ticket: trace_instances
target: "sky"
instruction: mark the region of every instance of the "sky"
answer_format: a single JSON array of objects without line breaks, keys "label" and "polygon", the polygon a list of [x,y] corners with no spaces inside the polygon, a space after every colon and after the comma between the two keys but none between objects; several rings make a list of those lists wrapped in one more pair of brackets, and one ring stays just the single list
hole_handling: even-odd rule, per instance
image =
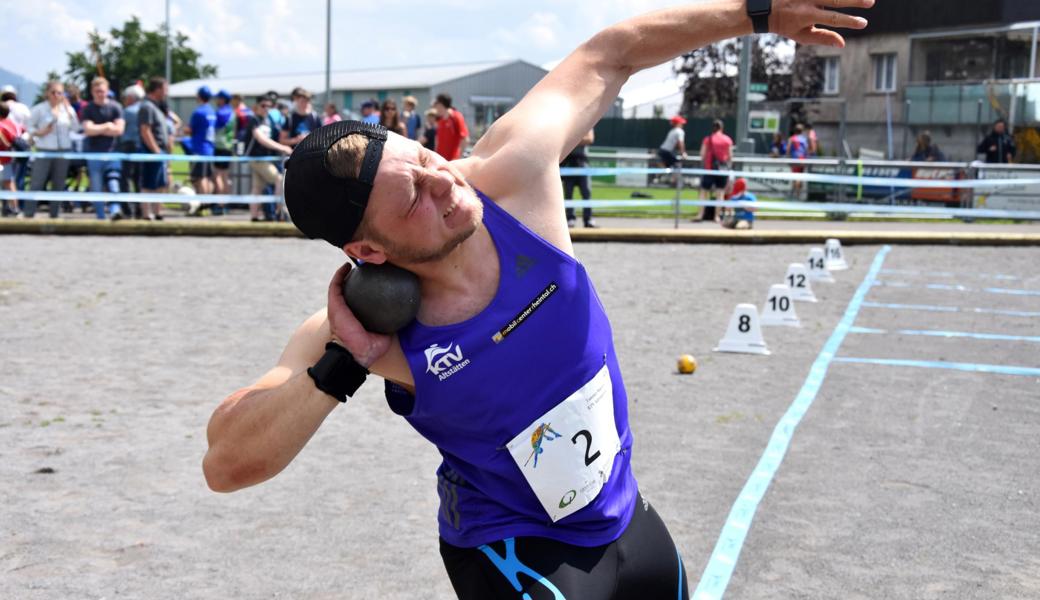
[{"label": "sky", "polygon": [[[663,0],[445,0],[441,1],[391,0],[374,1],[332,0],[332,69],[459,62],[515,58],[542,65],[559,60],[599,29],[629,16],[682,2]],[[202,53],[203,62],[217,66],[221,77],[323,71],[325,59],[325,0],[170,0],[172,27],[190,36],[190,45]],[[0,40],[0,67],[41,83],[49,70],[65,71],[65,52],[85,50],[88,32],[95,29],[105,32],[136,14],[148,28],[155,28],[164,20],[165,0],[15,0],[4,3],[8,26]]]}]

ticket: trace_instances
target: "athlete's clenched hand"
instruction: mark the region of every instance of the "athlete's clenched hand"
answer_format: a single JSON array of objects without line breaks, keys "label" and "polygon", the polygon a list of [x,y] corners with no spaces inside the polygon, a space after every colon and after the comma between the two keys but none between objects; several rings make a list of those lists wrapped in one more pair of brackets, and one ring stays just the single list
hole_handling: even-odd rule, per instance
[{"label": "athlete's clenched hand", "polygon": [[353,263],[348,261],[335,273],[329,286],[327,311],[333,340],[346,348],[358,363],[367,368],[390,349],[391,339],[389,335],[373,333],[365,330],[347,305],[343,295],[343,283],[353,269]]}]

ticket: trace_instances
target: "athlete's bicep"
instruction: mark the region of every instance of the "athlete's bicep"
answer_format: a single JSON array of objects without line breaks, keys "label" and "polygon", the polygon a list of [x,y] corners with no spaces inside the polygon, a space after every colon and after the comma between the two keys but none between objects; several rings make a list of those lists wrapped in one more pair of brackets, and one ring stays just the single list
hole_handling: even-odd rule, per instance
[{"label": "athlete's bicep", "polygon": [[294,332],[278,360],[276,366],[267,372],[252,387],[263,389],[270,389],[283,384],[297,374],[314,365],[324,353],[324,346],[332,338],[324,309],[315,313],[310,317]]}]

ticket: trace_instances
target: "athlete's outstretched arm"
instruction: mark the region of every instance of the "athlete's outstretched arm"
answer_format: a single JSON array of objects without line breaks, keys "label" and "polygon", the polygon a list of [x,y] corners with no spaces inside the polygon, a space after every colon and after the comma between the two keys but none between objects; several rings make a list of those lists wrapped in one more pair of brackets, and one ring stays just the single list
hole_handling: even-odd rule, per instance
[{"label": "athlete's outstretched arm", "polygon": [[[663,63],[691,50],[722,40],[752,33],[752,24],[746,13],[745,0],[715,0],[650,13],[627,20],[603,30],[581,45],[531,90],[520,103],[495,123],[473,149],[473,158],[487,166],[500,162],[508,168],[491,170],[521,185],[544,176],[544,169],[558,164],[612,105],[625,82],[637,71]],[[805,44],[843,46],[844,40],[839,34],[816,26],[859,29],[866,26],[866,20],[829,10],[836,8],[870,8],[875,0],[774,0],[769,30]],[[497,193],[508,193],[508,182],[494,181]]]}]

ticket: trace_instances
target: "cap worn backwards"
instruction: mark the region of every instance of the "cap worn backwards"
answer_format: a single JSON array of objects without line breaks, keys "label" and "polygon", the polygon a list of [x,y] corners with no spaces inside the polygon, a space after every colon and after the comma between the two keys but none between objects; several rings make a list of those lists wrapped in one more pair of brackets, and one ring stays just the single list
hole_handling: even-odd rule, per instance
[{"label": "cap worn backwards", "polygon": [[[300,231],[312,239],[323,239],[340,248],[351,240],[364,215],[387,137],[387,130],[382,126],[353,121],[340,121],[317,129],[298,144],[286,164],[284,184],[284,200],[293,222]],[[329,151],[336,143],[349,135],[362,135],[369,139],[358,177],[340,177],[333,174],[327,163]]]}]

